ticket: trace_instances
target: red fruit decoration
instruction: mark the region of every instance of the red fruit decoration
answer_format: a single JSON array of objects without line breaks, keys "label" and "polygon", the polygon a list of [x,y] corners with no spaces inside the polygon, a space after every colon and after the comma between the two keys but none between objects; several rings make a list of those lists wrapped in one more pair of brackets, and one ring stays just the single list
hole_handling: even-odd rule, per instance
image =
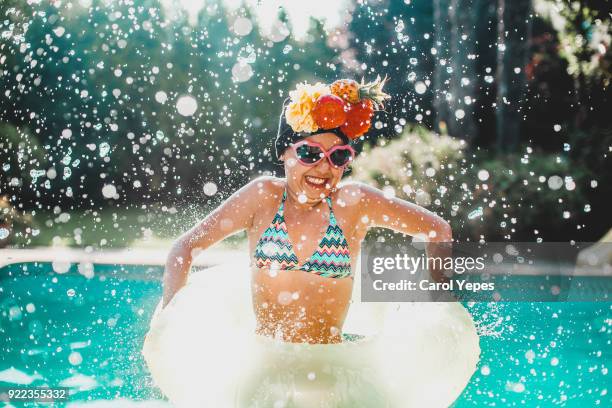
[{"label": "red fruit decoration", "polygon": [[346,118],[346,122],[339,128],[345,135],[351,139],[355,139],[366,133],[369,129],[371,124],[371,120],[374,110],[373,102],[369,99],[363,99],[358,103],[352,104],[348,104],[348,108]]},{"label": "red fruit decoration", "polygon": [[349,79],[340,79],[331,84],[330,88],[333,94],[342,98],[346,102],[347,106],[346,122],[340,128],[343,133],[352,140],[364,134],[369,130],[374,111],[384,109],[384,101],[390,99],[390,95],[383,92],[383,87],[387,80],[387,76],[383,79],[378,76],[375,80],[366,84],[362,78],[361,84]]},{"label": "red fruit decoration", "polygon": [[333,94],[326,94],[328,95],[323,95],[318,98],[311,112],[312,118],[319,127],[323,129],[332,129],[341,126],[347,119],[346,105],[343,99]]}]

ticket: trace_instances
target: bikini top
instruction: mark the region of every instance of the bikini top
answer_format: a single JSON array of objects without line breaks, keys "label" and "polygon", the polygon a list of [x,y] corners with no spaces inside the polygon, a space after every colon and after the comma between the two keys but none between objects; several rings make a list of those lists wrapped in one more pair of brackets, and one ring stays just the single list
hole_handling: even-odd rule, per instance
[{"label": "bikini top", "polygon": [[326,231],[317,248],[309,259],[305,261],[303,265],[299,266],[299,262],[289,238],[287,227],[284,218],[284,206],[286,198],[286,191],[284,191],[280,206],[270,225],[261,236],[255,248],[254,256],[257,268],[275,268],[285,270],[299,270],[314,273],[323,277],[336,278],[343,278],[351,275],[350,255],[347,241],[342,230],[338,224],[332,209],[331,197],[326,197],[330,213],[329,223]]}]

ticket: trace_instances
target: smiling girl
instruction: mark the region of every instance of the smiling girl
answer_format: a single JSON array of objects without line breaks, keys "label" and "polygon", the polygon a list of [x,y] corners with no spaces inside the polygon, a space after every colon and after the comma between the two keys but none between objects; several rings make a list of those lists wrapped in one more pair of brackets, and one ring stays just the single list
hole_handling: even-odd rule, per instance
[{"label": "smiling girl", "polygon": [[[327,343],[341,341],[342,329],[353,287],[353,276],[363,240],[370,227],[382,227],[413,236],[420,234],[437,241],[452,241],[450,225],[437,215],[419,206],[397,198],[386,198],[381,190],[354,182],[338,185],[345,170],[355,156],[350,140],[341,127],[297,132],[293,128],[299,128],[300,118],[294,119],[294,126],[288,125],[286,113],[295,106],[290,104],[283,112],[275,145],[277,158],[284,163],[285,178],[262,177],[254,180],[235,193],[201,222],[178,239],[169,255],[164,280],[164,306],[168,303],[176,292],[186,283],[193,250],[206,248],[232,234],[246,229],[252,258],[252,292],[258,334],[277,337],[289,342]],[[319,99],[318,94],[328,95],[320,83],[311,88],[302,87],[303,93],[293,96],[298,102],[306,96]],[[379,104],[386,95],[376,87],[368,86],[372,92],[363,97]],[[231,228],[223,224],[223,220],[232,220]]]},{"label": "smiling girl", "polygon": [[[366,84],[347,80],[337,81],[329,86],[324,84],[300,84],[290,95],[290,102],[282,109],[275,145],[276,158],[283,163],[285,178],[259,177],[238,190],[204,219],[176,240],[168,256],[163,279],[163,307],[168,306],[187,283],[194,252],[208,247],[239,231],[247,231],[251,276],[251,297],[255,320],[255,334],[262,339],[273,339],[282,345],[297,344],[333,347],[352,343],[342,330],[351,304],[355,274],[360,254],[360,248],[368,230],[373,227],[382,227],[408,235],[425,237],[429,242],[448,242],[452,240],[451,228],[445,220],[424,208],[398,198],[390,198],[377,189],[357,182],[339,183],[355,155],[352,142],[367,132],[374,112],[388,96],[382,90],[385,79]],[[251,406],[263,383],[252,379],[267,376],[269,395],[290,395],[294,405],[301,396],[303,406],[312,406],[313,401],[329,406],[379,406],[381,399],[360,405],[354,402],[361,389],[371,389],[367,359],[374,353],[366,353],[366,349],[323,348],[292,366],[284,364],[300,353],[293,348],[270,348],[258,352],[261,358],[250,366],[258,368],[249,381],[251,390],[238,406]],[[459,364],[465,371],[459,381],[459,392],[473,371],[477,357],[473,342],[475,335],[472,321],[460,316],[470,329],[456,339],[465,339],[471,358]],[[286,380],[302,374],[312,380],[324,372],[330,377],[315,387],[312,382],[287,392]],[[348,371],[354,377],[350,385],[356,393],[339,393],[338,384]],[[346,368],[355,362],[360,362],[366,371]],[[316,397],[303,397],[305,390],[314,388]],[[405,370],[413,363],[401,359],[401,369]],[[435,279],[443,279],[438,271],[431,271]],[[408,374],[404,371],[401,375],[408,383]],[[460,350],[444,350],[458,355]],[[155,365],[150,352],[149,365]],[[335,361],[331,372],[328,365]]]}]

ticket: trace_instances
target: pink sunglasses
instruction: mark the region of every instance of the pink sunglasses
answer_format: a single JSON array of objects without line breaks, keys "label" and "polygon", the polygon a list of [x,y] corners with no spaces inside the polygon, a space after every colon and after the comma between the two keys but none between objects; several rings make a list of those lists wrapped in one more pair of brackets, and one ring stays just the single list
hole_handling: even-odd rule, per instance
[{"label": "pink sunglasses", "polygon": [[354,159],[355,153],[354,149],[348,145],[337,145],[327,150],[321,145],[311,141],[303,140],[291,145],[299,162],[304,165],[309,166],[313,166],[320,162],[325,157],[334,168],[344,168]]}]

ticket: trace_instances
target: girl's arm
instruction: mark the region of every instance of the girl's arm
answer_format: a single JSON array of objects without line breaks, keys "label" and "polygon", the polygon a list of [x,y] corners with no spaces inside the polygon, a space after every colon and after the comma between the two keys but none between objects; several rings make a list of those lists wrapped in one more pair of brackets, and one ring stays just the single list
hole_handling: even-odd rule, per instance
[{"label": "girl's arm", "polygon": [[[361,218],[366,217],[368,227],[383,227],[412,236],[419,236],[427,242],[426,248],[427,256],[444,258],[451,255],[452,230],[448,222],[434,213],[420,206],[398,198],[386,198],[383,192],[375,188],[360,183],[359,188],[361,197],[362,211]],[[432,278],[439,282],[446,280],[442,270],[431,270]]]},{"label": "girl's arm", "polygon": [[242,230],[250,228],[253,223],[253,218],[261,200],[259,196],[262,191],[262,185],[268,182],[261,177],[252,181],[234,193],[218,207],[196,225],[176,239],[167,257],[163,279],[163,299],[162,307],[166,306],[181,287],[186,284],[193,256],[193,251],[197,249],[203,250],[231,235]]}]

